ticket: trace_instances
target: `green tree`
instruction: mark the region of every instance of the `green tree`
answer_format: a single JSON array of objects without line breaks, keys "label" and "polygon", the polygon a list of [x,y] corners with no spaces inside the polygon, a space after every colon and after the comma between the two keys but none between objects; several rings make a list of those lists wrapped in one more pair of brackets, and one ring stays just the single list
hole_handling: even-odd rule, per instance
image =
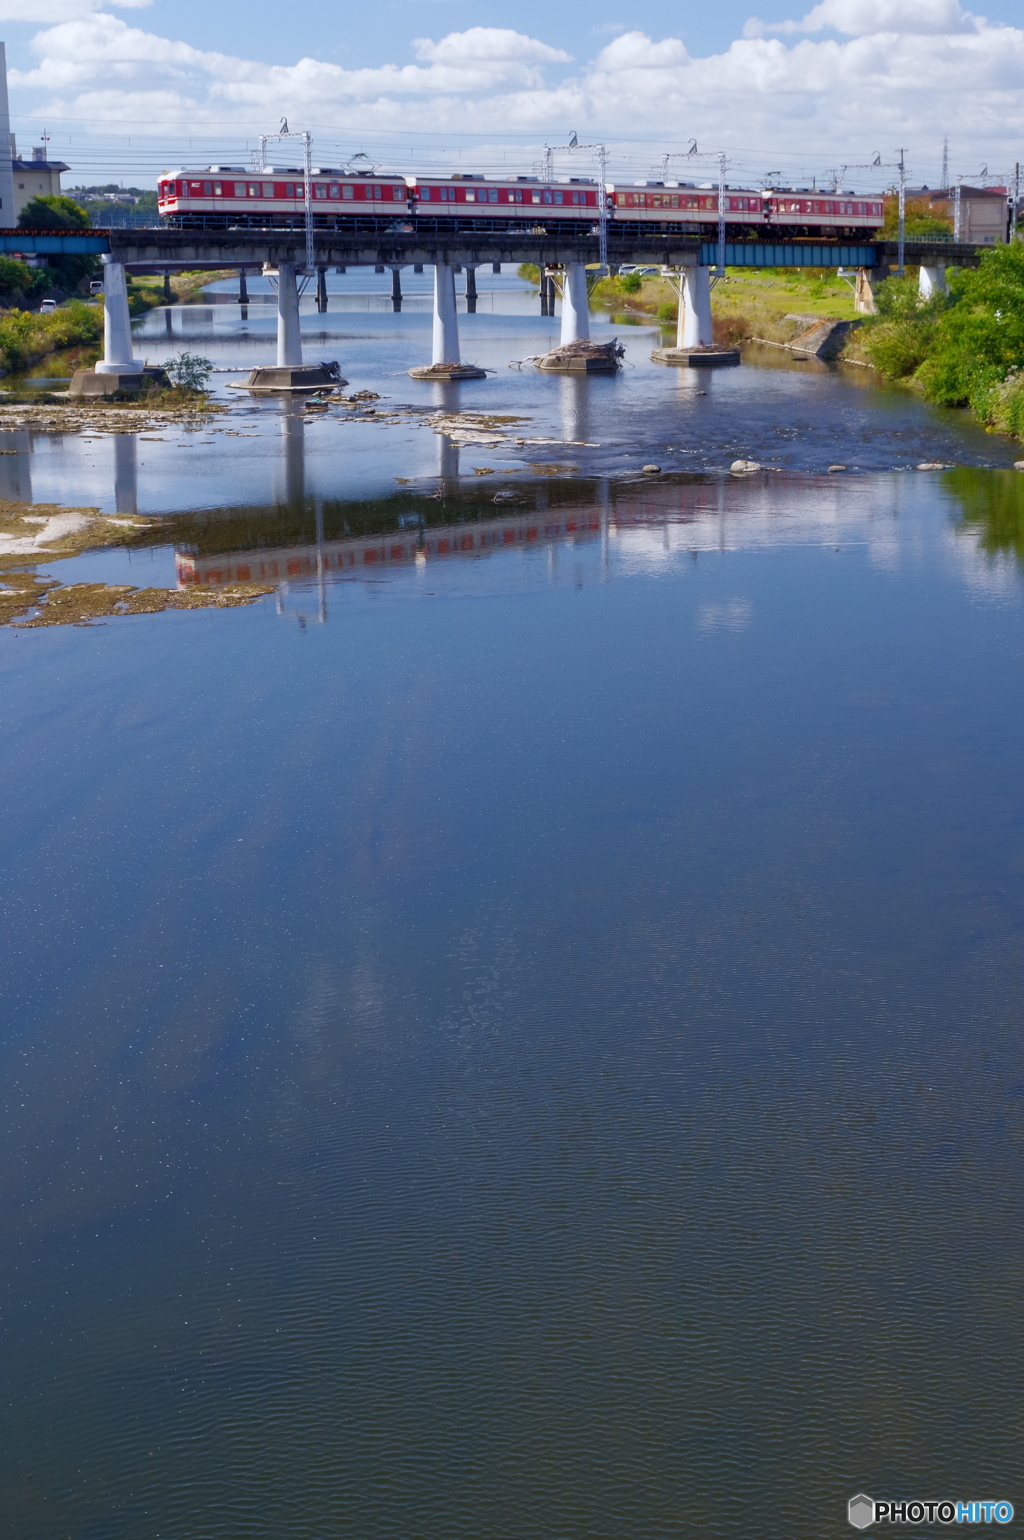
[{"label": "green tree", "polygon": [[982,254],[977,269],[960,269],[949,276],[952,304],[939,319],[929,355],[917,374],[929,399],[950,406],[972,405],[986,421],[992,416],[1002,384],[1014,370],[1024,368],[1024,243],[997,246]]},{"label": "green tree", "polygon": [[91,229],[91,220],[85,209],[73,199],[64,194],[36,196],[28,202],[19,216],[19,227],[27,229]]},{"label": "green tree", "polygon": [[[950,218],[936,212],[926,199],[907,199],[905,203],[905,234],[908,239],[920,239],[931,235],[952,234],[953,224]],[[890,196],[885,199],[884,218],[882,232],[884,238],[893,241],[898,238],[898,197]]]},{"label": "green tree", "polygon": [[0,257],[0,304],[8,306],[31,302],[36,296],[50,286],[50,276],[47,269],[32,269],[22,262],[6,257]]},{"label": "green tree", "polygon": [[[89,215],[75,200],[65,195],[40,195],[29,201],[19,216],[19,226],[24,229],[77,230],[92,228]],[[73,291],[84,278],[92,275],[97,269],[96,259],[88,256],[55,256],[48,258],[48,265],[53,275],[53,282],[65,290]]]}]

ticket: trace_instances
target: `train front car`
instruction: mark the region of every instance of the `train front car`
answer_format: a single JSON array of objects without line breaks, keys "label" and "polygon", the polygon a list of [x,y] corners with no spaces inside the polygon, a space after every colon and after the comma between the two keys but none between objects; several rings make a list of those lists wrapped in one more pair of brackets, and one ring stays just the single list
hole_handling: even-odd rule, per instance
[{"label": "train front car", "polygon": [[556,226],[562,230],[568,225],[576,226],[580,235],[589,233],[599,218],[599,185],[591,179],[561,179],[549,183],[532,176],[492,178],[474,174],[457,173],[447,178],[420,176],[410,179],[417,227],[425,232],[458,229],[481,232],[518,229],[524,232]]},{"label": "train front car", "polygon": [[[201,171],[179,170],[163,173],[158,182],[158,206],[161,217],[170,224],[188,228],[300,228],[305,222],[306,205],[304,171],[295,167],[266,167],[256,173],[240,167],[210,166]],[[404,176],[351,173],[340,169],[315,167],[311,172],[310,203],[314,224],[322,229],[340,227],[388,229],[408,222],[410,191]]]}]

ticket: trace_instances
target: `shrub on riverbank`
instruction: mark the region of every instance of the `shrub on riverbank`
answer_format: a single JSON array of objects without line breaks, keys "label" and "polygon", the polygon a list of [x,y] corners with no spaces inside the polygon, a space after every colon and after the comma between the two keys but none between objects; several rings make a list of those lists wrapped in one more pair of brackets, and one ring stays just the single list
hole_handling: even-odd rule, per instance
[{"label": "shrub on riverbank", "polygon": [[945,406],[972,406],[984,420],[993,423],[997,414],[1020,416],[1013,403],[1018,393],[1010,382],[1010,375],[1024,367],[1024,245],[1015,242],[983,253],[978,269],[957,271],[950,275],[951,303],[936,328],[931,348],[916,376],[929,399]]},{"label": "shrub on riverbank", "polygon": [[34,312],[9,312],[0,316],[0,366],[5,372],[25,368],[51,352],[79,345],[98,343],[103,333],[103,312],[101,306],[79,301],[72,301],[45,315]]},{"label": "shrub on riverbank", "polygon": [[926,359],[934,339],[939,318],[951,302],[948,296],[939,294],[926,302],[920,301],[917,278],[894,278],[879,283],[874,294],[879,313],[865,322],[863,348],[868,359],[885,378],[892,380],[904,379],[914,375]]}]

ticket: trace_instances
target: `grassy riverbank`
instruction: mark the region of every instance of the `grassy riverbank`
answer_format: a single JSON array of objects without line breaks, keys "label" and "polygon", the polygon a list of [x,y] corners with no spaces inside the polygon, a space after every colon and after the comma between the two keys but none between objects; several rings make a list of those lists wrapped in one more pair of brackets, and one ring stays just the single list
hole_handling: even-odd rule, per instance
[{"label": "grassy riverbank", "polygon": [[[24,371],[51,355],[72,353],[75,367],[88,367],[98,356],[103,333],[103,300],[70,299],[50,313],[16,309],[0,311],[0,375]],[[215,280],[233,276],[228,272],[184,272],[171,277],[171,287],[177,304],[193,303],[205,287]],[[133,317],[165,304],[162,278],[129,285],[129,308]]]},{"label": "grassy riverbank", "polygon": [[46,314],[29,311],[12,310],[0,314],[0,369],[4,374],[25,369],[52,353],[78,347],[97,348],[103,333],[103,310],[100,304],[75,299]]},{"label": "grassy riverbank", "polygon": [[[806,327],[808,316],[849,320],[856,318],[852,288],[831,269],[761,269],[727,268],[726,277],[715,285],[711,294],[715,342],[733,344],[758,338],[785,343]],[[625,319],[632,317],[657,320],[667,327],[676,323],[678,312],[678,295],[672,281],[659,275],[628,274],[599,280],[591,287],[591,305]],[[539,270],[524,264],[519,275],[533,282],[539,282]],[[851,341],[848,350],[858,345]]]},{"label": "grassy riverbank", "polygon": [[[715,342],[733,344],[757,338],[785,342],[806,326],[806,319],[798,323],[785,319],[792,314],[849,320],[856,316],[851,288],[830,269],[814,270],[767,269],[757,270],[730,268],[711,293]],[[592,289],[591,303],[615,314],[651,317],[667,325],[676,323],[679,299],[671,280],[658,276],[627,275],[600,280]]]},{"label": "grassy riverbank", "polygon": [[949,295],[938,295],[923,304],[918,296],[916,279],[891,279],[877,288],[878,315],[864,328],[863,345],[868,358],[886,379],[908,382],[931,402],[949,407],[971,407],[986,427],[1024,439],[1024,245],[1019,242],[985,251],[977,268],[949,272]]}]

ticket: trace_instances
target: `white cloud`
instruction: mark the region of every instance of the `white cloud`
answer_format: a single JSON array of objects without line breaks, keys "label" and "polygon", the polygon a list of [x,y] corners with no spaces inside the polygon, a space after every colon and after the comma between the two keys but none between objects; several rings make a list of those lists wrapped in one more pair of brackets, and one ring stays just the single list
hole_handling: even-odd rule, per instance
[{"label": "white cloud", "polygon": [[437,43],[427,38],[414,39],[412,45],[417,58],[432,63],[459,65],[469,63],[517,64],[547,62],[570,62],[571,55],[523,34],[507,29],[475,27],[464,32],[450,34]]},{"label": "white cloud", "polygon": [[791,29],[809,35],[829,27],[843,38],[746,36],[715,56],[693,58],[679,38],[654,39],[637,30],[612,38],[589,62],[575,63],[561,50],[512,29],[477,27],[411,43],[411,60],[355,69],[312,58],[270,65],[163,38],[105,12],[79,14],[36,34],[37,69],[10,75],[14,110],[101,130],[170,135],[175,133],[248,134],[275,126],[280,114],[320,135],[365,137],[376,130],[481,133],[563,137],[570,126],[591,137],[637,136],[659,148],[681,148],[690,134],[757,163],[784,151],[823,163],[863,160],[880,148],[886,160],[898,144],[932,164],[947,130],[962,155],[996,164],[1014,161],[1024,129],[1024,30],[974,18],[954,0],[824,0]]},{"label": "white cloud", "polygon": [[823,0],[799,21],[788,20],[780,23],[766,24],[755,18],[745,23],[744,36],[759,37],[771,32],[786,33],[815,33],[829,28],[851,37],[883,34],[902,35],[944,35],[978,31],[979,19],[963,9],[958,0]]}]

